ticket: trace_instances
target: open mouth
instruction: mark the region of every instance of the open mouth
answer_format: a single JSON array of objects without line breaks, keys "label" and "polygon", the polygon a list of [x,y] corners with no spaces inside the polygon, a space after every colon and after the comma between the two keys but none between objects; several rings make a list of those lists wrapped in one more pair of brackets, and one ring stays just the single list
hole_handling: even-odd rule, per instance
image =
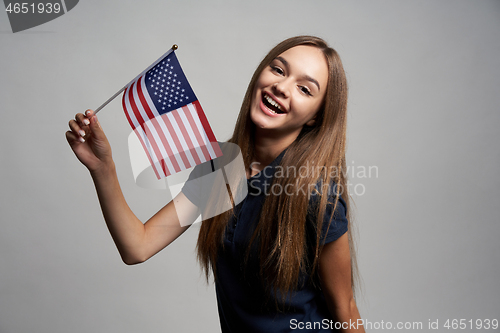
[{"label": "open mouth", "polygon": [[272,112],[276,114],[285,114],[286,112],[282,110],[282,108],[280,104],[278,103],[273,99],[266,93],[264,93],[263,96],[262,100],[265,106]]}]

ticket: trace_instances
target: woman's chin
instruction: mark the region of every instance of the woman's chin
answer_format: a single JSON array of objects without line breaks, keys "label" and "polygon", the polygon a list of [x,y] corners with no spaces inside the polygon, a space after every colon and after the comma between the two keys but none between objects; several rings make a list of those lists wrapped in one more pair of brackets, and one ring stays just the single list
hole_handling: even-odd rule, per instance
[{"label": "woman's chin", "polygon": [[265,130],[270,130],[275,129],[274,123],[273,125],[272,122],[267,119],[262,119],[265,117],[260,117],[256,116],[251,118],[252,121],[255,126],[256,129]]}]

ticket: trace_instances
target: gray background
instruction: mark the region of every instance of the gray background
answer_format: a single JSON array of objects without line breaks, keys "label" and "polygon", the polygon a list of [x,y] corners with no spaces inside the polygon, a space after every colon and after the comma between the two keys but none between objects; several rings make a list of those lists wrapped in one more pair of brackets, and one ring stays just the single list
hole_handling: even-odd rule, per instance
[{"label": "gray background", "polygon": [[[348,163],[353,166],[378,166],[378,177],[350,179],[365,188],[365,193],[354,197],[359,246],[359,264],[364,287],[357,300],[362,316],[372,322],[422,321],[426,333],[428,320],[439,320],[440,332],[446,319],[500,318],[499,258],[500,140],[500,1],[199,1],[81,1],[72,11],[55,20],[25,32],[12,34],[5,11],[0,13],[0,111],[1,178],[0,285],[0,332],[218,332],[219,326],[213,284],[205,285],[193,253],[198,229],[194,227],[164,251],[142,265],[124,266],[105,227],[88,172],[74,157],[64,138],[68,120],[77,112],[95,108],[176,42],[179,46],[178,57],[220,141],[230,136],[246,86],[258,62],[275,43],[296,34],[315,34],[327,39],[342,57],[350,85]],[[128,202],[141,220],[146,220],[169,200],[166,191],[141,189],[134,184],[127,148],[127,137],[131,130],[121,110],[120,98],[115,100],[98,115],[112,145],[120,180]]]}]

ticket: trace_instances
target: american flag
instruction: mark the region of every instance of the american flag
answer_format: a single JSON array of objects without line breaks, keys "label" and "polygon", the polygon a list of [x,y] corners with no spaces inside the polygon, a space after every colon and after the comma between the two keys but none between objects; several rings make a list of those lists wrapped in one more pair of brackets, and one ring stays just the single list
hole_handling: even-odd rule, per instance
[{"label": "american flag", "polygon": [[202,108],[185,76],[174,52],[172,52],[148,71],[130,83],[123,94],[122,102],[125,113],[129,122],[146,152],[157,178],[159,179],[223,155]]}]

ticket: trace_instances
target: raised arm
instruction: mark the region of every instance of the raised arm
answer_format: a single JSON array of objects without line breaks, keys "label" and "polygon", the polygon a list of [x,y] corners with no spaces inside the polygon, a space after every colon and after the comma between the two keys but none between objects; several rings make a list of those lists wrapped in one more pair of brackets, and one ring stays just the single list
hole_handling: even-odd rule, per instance
[{"label": "raised arm", "polygon": [[119,184],[113,160],[109,143],[96,117],[91,110],[87,110],[86,114],[77,114],[74,119],[69,122],[70,131],[65,132],[68,142],[78,159],[88,168],[93,179],[103,214],[108,228],[122,258],[126,264],[137,264],[145,261],[172,242],[188,228],[198,215],[198,209],[181,193],[152,217],[144,225],[133,213],[126,202]]}]

